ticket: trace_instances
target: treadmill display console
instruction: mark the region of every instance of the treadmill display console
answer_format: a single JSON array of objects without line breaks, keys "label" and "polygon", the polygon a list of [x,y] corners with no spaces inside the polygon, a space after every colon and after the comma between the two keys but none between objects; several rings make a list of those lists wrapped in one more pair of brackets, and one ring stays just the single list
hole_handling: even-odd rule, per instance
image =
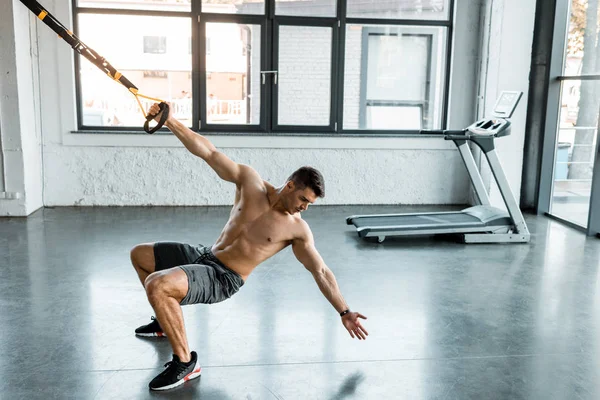
[{"label": "treadmill display console", "polygon": [[519,91],[503,91],[498,99],[494,108],[493,115],[497,117],[506,118],[510,118],[512,115],[523,93]]}]

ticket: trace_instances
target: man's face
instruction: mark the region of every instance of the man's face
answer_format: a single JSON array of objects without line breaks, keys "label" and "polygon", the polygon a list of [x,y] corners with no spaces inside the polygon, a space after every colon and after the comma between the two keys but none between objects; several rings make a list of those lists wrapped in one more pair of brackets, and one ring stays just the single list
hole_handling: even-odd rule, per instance
[{"label": "man's face", "polygon": [[309,205],[314,203],[317,199],[317,197],[313,191],[313,190],[307,187],[303,189],[293,189],[289,196],[287,208],[289,213],[293,214],[304,211],[308,209]]}]

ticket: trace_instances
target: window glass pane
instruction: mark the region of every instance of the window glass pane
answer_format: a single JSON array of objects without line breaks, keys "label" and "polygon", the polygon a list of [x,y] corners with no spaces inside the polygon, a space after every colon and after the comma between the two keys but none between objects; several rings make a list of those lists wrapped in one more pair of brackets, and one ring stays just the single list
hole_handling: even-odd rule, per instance
[{"label": "window glass pane", "polygon": [[595,159],[598,133],[598,108],[600,104],[600,81],[585,81],[563,80],[560,117],[555,152],[554,181],[551,206],[551,213],[587,228],[588,214],[590,206],[593,171]]},{"label": "window glass pane", "polygon": [[182,12],[187,12],[191,11],[191,0],[132,0],[128,1],[116,0],[77,0],[77,4],[79,7],[102,8],[124,9],[143,10],[177,11]]},{"label": "window glass pane", "polygon": [[337,0],[276,0],[275,12],[277,15],[300,16],[325,17],[336,17],[337,13]]},{"label": "window glass pane", "polygon": [[215,13],[238,14],[256,14],[265,15],[265,0],[202,0],[202,13]]},{"label": "window glass pane", "polygon": [[443,110],[443,92],[445,85],[446,49],[446,28],[370,25],[348,25],[346,35],[344,90],[344,129],[391,129],[398,130],[433,129],[441,127]]},{"label": "window glass pane", "polygon": [[571,12],[567,41],[567,48],[563,75],[571,76],[576,75],[600,74],[600,64],[596,61],[600,54],[598,41],[599,37],[597,26],[598,22],[599,4],[599,0],[576,0],[571,2],[570,8]]},{"label": "window glass pane", "polygon": [[[147,17],[142,16],[94,14],[79,14],[79,36],[81,40],[101,55],[138,88],[140,93],[172,102],[175,117],[189,126],[192,124],[192,107],[191,58],[188,45],[191,34],[191,22],[189,18]],[[82,121],[84,126],[112,126],[139,127],[145,121],[136,100],[123,86],[116,82],[111,82],[109,78],[86,59],[81,57],[80,65]],[[147,109],[154,101],[140,99]]]},{"label": "window glass pane", "polygon": [[228,23],[206,23],[206,92],[207,124],[245,124],[258,125],[260,121],[261,83],[260,69],[261,65],[261,25]]},{"label": "window glass pane", "polygon": [[280,26],[279,31],[279,61],[277,82],[278,98],[278,125],[299,125],[326,126],[330,125],[331,98],[330,94],[331,86],[332,29],[328,27]]},{"label": "window glass pane", "polygon": [[166,54],[166,36],[144,36],[143,38],[144,54]]},{"label": "window glass pane", "polygon": [[449,17],[449,10],[450,0],[347,0],[347,16],[357,18],[373,18],[396,19],[442,20],[447,20]]}]

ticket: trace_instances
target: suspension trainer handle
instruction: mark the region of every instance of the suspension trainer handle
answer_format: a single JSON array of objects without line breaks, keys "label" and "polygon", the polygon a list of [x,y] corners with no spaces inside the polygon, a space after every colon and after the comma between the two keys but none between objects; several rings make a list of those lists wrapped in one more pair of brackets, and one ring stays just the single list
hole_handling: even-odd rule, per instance
[{"label": "suspension trainer handle", "polygon": [[[146,117],[146,121],[144,125],[144,129],[148,134],[152,134],[162,127],[165,123],[168,117],[170,110],[169,105],[162,101],[159,105],[159,112],[156,114],[148,114]],[[154,128],[150,129],[148,124],[159,114],[161,114],[161,117],[158,123]]]}]

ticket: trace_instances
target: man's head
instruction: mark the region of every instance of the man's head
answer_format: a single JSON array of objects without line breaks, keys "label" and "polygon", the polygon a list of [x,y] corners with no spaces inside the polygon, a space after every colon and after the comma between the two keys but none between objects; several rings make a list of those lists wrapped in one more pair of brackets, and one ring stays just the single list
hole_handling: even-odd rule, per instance
[{"label": "man's head", "polygon": [[291,213],[301,212],[307,209],[309,205],[315,202],[317,198],[323,198],[325,194],[324,180],[322,174],[317,170],[311,167],[305,166],[300,168],[290,175],[286,183],[286,192],[284,198],[284,202],[287,210]]}]

